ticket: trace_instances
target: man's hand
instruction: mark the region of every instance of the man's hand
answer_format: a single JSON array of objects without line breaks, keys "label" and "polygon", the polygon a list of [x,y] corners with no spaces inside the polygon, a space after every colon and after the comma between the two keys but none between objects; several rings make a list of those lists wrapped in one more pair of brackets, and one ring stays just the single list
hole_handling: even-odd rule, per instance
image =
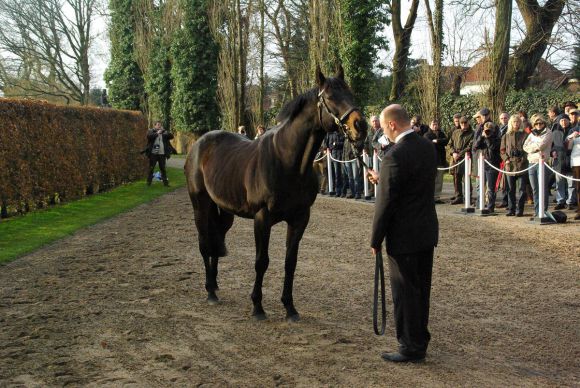
[{"label": "man's hand", "polygon": [[380,246],[377,248],[375,248],[371,247],[371,251],[373,256],[376,256],[377,253],[381,251],[382,247]]},{"label": "man's hand", "polygon": [[379,174],[372,169],[368,169],[367,179],[373,184],[377,184],[379,180]]}]

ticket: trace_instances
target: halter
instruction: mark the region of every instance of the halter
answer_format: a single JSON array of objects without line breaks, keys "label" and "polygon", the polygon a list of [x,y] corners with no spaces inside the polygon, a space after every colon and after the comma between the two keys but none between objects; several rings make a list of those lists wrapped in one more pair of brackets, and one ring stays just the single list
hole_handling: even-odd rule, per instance
[{"label": "halter", "polygon": [[[327,114],[331,116],[335,123],[342,132],[345,137],[349,142],[354,143],[353,139],[351,139],[346,122],[351,113],[361,110],[357,107],[352,107],[348,110],[339,118],[330,110],[323,96],[324,90],[323,88],[318,94],[318,102],[317,104],[319,112],[319,118],[321,126],[323,126],[322,119],[322,111],[323,107]],[[353,152],[355,156],[362,165],[368,169],[369,168],[365,162],[363,161],[362,157],[358,152],[354,146],[353,148]]]}]

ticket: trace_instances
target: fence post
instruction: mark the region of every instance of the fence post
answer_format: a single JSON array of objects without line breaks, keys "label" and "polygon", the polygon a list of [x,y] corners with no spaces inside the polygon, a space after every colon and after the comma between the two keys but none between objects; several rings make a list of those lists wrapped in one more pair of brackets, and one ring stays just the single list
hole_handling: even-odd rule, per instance
[{"label": "fence post", "polygon": [[546,198],[544,197],[545,191],[545,175],[544,158],[542,153],[538,164],[539,172],[538,182],[539,190],[538,217],[540,221],[545,218],[545,214],[544,210]]},{"label": "fence post", "polygon": [[332,163],[330,157],[330,150],[331,149],[327,148],[327,154],[326,152],[327,159],[328,179],[328,183],[329,187],[328,192],[329,195],[333,195],[335,194],[334,189],[333,176]]},{"label": "fence post", "polygon": [[475,209],[471,207],[471,176],[470,178],[471,170],[471,156],[469,152],[466,152],[464,160],[464,208],[461,209],[462,212],[467,213],[473,213]]},{"label": "fence post", "polygon": [[[367,167],[363,165],[363,172],[364,192],[364,196],[365,200],[369,200],[370,199],[369,192],[369,184],[367,176],[368,172]],[[369,165],[370,161],[368,160],[370,159],[367,153],[363,151],[363,160],[366,165]]]},{"label": "fence post", "polygon": [[[373,159],[373,168],[375,172],[379,173],[380,171],[380,166],[378,158],[378,154],[376,150],[374,150]],[[374,195],[376,199],[378,196],[378,185],[376,184],[374,184]]]},{"label": "fence post", "polygon": [[483,152],[480,152],[478,158],[478,177],[479,181],[478,206],[478,215],[486,215],[490,213],[488,209],[485,209],[485,188],[486,184],[485,173],[484,157]]}]

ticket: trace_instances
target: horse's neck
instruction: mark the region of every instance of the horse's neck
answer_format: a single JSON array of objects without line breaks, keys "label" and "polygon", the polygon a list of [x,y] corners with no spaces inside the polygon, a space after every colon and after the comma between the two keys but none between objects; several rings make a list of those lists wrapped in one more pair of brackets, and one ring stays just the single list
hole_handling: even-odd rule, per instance
[{"label": "horse's neck", "polygon": [[288,122],[276,133],[275,142],[277,151],[284,165],[288,168],[296,170],[300,175],[304,175],[312,169],[312,164],[324,137],[324,132],[320,126],[317,114],[318,112],[315,108],[307,107],[303,114]]}]

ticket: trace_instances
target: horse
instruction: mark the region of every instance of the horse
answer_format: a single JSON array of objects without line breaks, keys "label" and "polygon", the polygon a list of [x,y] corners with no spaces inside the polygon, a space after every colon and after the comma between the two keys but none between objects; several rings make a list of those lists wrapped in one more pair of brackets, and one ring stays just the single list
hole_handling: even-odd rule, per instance
[{"label": "horse", "polygon": [[367,125],[362,113],[353,103],[353,95],[344,79],[344,72],[341,65],[335,77],[326,78],[318,66],[315,73],[318,87],[300,95],[283,107],[277,118],[278,124],[257,139],[252,141],[238,134],[221,130],[207,132],[196,141],[188,154],[184,167],[189,195],[193,206],[195,224],[198,231],[199,249],[203,258],[206,274],[205,283],[208,304],[216,304],[219,300],[216,292],[219,288],[217,281],[219,258],[227,255],[225,237],[233,222],[234,215],[254,220],[254,231],[256,251],[255,269],[256,277],[251,297],[253,304],[253,317],[260,321],[267,317],[262,305],[262,285],[264,276],[269,264],[268,248],[272,226],[282,221],[287,223],[284,287],[281,300],[286,310],[286,319],[292,323],[301,319],[293,303],[293,283],[299,244],[310,218],[310,209],[316,198],[318,191],[317,177],[313,169],[313,161],[327,132],[342,130],[360,153],[367,131]]}]

